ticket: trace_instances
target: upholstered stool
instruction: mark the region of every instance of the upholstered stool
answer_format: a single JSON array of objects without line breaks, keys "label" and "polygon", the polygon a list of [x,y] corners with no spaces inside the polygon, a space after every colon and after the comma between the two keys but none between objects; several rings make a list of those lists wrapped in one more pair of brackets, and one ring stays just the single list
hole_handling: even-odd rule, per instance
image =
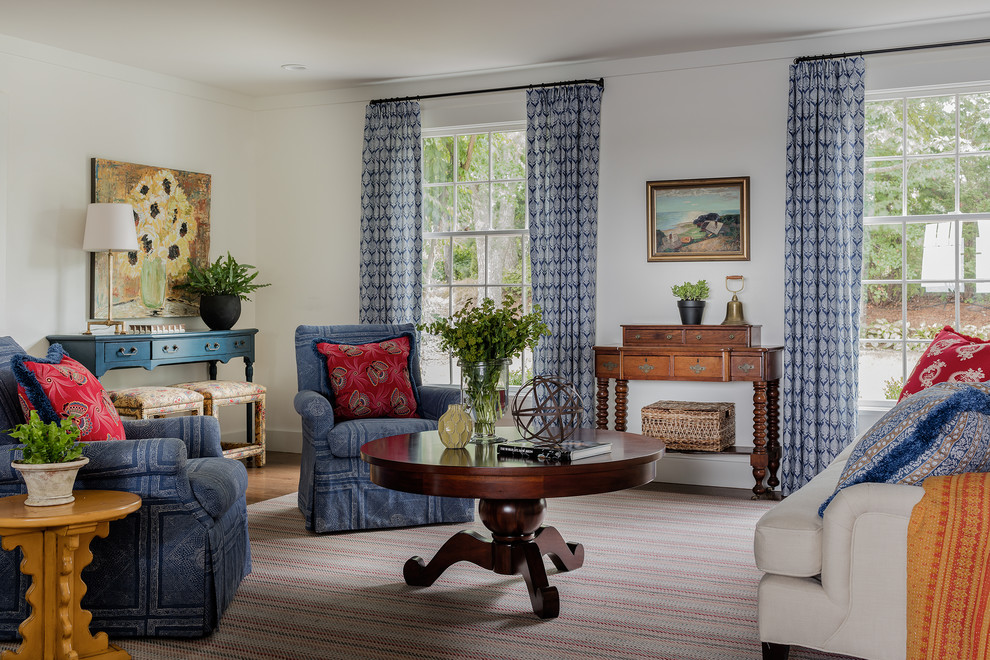
[{"label": "upholstered stool", "polygon": [[191,390],[168,387],[160,387],[148,386],[109,391],[109,395],[119,415],[141,419],[164,416],[165,414],[188,411],[195,415],[204,415],[204,395]]},{"label": "upholstered stool", "polygon": [[253,442],[250,441],[250,426],[248,430],[248,443],[236,443],[222,442],[224,456],[235,459],[252,457],[254,467],[259,467],[265,465],[265,404],[266,388],[256,383],[240,381],[208,380],[176,384],[171,387],[191,390],[202,395],[204,402],[204,414],[218,417],[218,407],[254,403],[254,433]]}]

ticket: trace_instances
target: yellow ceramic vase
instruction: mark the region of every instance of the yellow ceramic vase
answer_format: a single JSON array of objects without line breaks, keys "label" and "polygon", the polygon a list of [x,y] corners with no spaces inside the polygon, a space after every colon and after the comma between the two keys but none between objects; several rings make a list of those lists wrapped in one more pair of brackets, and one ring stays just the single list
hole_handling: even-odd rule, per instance
[{"label": "yellow ceramic vase", "polygon": [[445,447],[457,449],[464,447],[470,439],[473,431],[473,421],[470,415],[466,412],[464,404],[451,404],[445,413],[441,415],[438,421],[438,430],[441,440]]}]

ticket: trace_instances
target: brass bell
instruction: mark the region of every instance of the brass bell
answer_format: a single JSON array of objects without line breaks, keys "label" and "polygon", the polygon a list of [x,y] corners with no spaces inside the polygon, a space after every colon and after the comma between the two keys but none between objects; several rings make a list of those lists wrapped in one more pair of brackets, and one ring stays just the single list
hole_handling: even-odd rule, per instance
[{"label": "brass bell", "polygon": [[[727,303],[726,315],[721,325],[750,325],[744,318],[742,302],[738,300],[737,293],[742,291],[744,287],[744,279],[742,275],[726,276],[726,289],[733,293],[732,299]],[[730,285],[739,287],[736,289],[731,288]]]}]

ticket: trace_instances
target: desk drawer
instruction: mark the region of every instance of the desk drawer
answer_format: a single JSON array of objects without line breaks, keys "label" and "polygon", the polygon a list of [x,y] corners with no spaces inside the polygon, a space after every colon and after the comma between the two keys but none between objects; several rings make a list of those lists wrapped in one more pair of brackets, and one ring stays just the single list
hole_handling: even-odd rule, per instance
[{"label": "desk drawer", "polygon": [[657,356],[625,355],[622,360],[622,374],[625,380],[668,380],[670,376],[670,356]]},{"label": "desk drawer", "polygon": [[123,340],[119,341],[107,342],[104,345],[104,362],[115,367],[126,365],[130,363],[137,363],[149,360],[151,355],[151,343],[146,340],[136,340],[132,341]]},{"label": "desk drawer", "polygon": [[765,380],[763,364],[763,361],[760,355],[748,356],[739,356],[733,355],[731,358],[731,365],[730,376],[732,380],[749,380],[754,381]]},{"label": "desk drawer", "polygon": [[213,340],[206,338],[183,338],[171,337],[169,338],[157,339],[152,341],[152,357],[156,360],[162,360],[178,358],[206,357],[212,354],[221,352],[223,347],[221,340]]},{"label": "desk drawer", "polygon": [[723,358],[719,356],[673,356],[673,375],[675,379],[684,380],[723,380]]},{"label": "desk drawer", "polygon": [[618,378],[620,373],[619,354],[614,352],[614,354],[596,355],[596,360],[595,373],[597,378]]},{"label": "desk drawer", "polygon": [[680,328],[648,327],[623,327],[623,344],[627,346],[647,346],[682,345],[684,341],[684,330]]},{"label": "desk drawer", "polygon": [[748,346],[748,333],[744,330],[712,328],[699,328],[695,330],[689,329],[685,331],[685,345],[689,346],[693,344],[702,345],[736,346]]}]

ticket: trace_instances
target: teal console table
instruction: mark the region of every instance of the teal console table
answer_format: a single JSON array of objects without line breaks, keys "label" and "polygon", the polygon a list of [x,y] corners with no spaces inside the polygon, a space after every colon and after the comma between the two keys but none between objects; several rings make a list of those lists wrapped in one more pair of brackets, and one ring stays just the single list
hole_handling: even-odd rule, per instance
[{"label": "teal console table", "polygon": [[46,336],[49,343],[59,343],[70,356],[85,366],[99,379],[107,370],[140,367],[151,370],[160,365],[204,362],[209,364],[209,379],[216,379],[218,362],[226,363],[233,358],[243,358],[245,366],[245,380],[253,381],[253,365],[255,357],[255,336],[259,330],[252,328],[238,330],[189,332],[168,334],[89,335],[79,334]]}]

